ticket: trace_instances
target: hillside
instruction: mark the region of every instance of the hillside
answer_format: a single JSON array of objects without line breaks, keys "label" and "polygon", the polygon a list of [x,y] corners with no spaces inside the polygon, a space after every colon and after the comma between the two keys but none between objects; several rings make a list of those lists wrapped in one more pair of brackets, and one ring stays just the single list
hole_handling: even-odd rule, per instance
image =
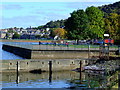
[{"label": "hillside", "polygon": [[118,2],[116,2],[112,4],[100,6],[98,8],[104,12],[105,12],[105,15],[112,13],[115,13],[120,14],[120,1]]},{"label": "hillside", "polygon": [[[120,0],[119,2],[115,2],[115,3],[101,6],[97,7],[104,12],[105,12],[105,16],[109,15],[111,13],[115,13],[120,14]],[[46,25],[40,26],[37,28],[61,28],[62,27],[63,29],[64,25],[64,22],[67,20],[59,20],[55,21],[51,21],[46,24]]]}]

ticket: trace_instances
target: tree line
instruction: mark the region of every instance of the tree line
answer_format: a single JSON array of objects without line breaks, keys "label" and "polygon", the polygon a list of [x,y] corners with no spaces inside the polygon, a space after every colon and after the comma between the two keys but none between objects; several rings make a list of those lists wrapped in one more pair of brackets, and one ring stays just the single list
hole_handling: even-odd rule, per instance
[{"label": "tree line", "polygon": [[104,39],[104,36],[102,36],[106,33],[110,35],[110,37],[108,38],[114,39],[116,43],[119,43],[120,41],[120,1],[113,4],[107,5],[106,5],[99,7],[95,7],[93,6],[86,8],[86,10],[81,9],[73,11],[74,12],[70,13],[70,17],[68,19],[64,20],[51,21],[46,24],[47,25],[40,26],[37,28],[51,28],[51,35],[52,37],[56,35],[57,35],[63,39],[65,38],[69,39],[78,40],[76,41],[83,39]]}]

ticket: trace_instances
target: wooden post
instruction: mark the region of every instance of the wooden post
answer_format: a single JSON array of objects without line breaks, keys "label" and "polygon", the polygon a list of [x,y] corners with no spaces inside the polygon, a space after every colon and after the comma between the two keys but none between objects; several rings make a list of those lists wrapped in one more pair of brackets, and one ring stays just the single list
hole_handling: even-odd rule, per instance
[{"label": "wooden post", "polygon": [[17,70],[16,68],[18,74],[20,69],[19,65],[19,61],[17,61],[17,65],[16,63],[17,67]]},{"label": "wooden post", "polygon": [[108,53],[107,57],[108,57],[107,59],[109,60],[109,44],[108,45]]},{"label": "wooden post", "polygon": [[80,73],[82,70],[82,61],[80,61]]},{"label": "wooden post", "polygon": [[88,60],[90,57],[90,45],[88,45]]},{"label": "wooden post", "polygon": [[18,85],[19,81],[19,69],[20,71],[19,65],[19,61],[17,61],[16,66],[17,64],[16,75],[16,82]]},{"label": "wooden post", "polygon": [[120,72],[118,75],[118,88],[120,88]]},{"label": "wooden post", "polygon": [[52,81],[52,61],[49,61],[49,83],[53,82]]},{"label": "wooden post", "polygon": [[82,81],[82,61],[80,61],[80,85]]}]

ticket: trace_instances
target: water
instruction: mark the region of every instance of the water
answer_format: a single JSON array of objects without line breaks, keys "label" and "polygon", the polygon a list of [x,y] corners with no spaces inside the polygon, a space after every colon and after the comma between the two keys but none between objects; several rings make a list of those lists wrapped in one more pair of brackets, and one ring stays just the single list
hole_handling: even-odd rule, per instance
[{"label": "water", "polygon": [[[18,76],[16,73],[17,72],[4,72],[2,73],[2,77],[0,81],[0,84],[2,81],[2,88],[72,88],[70,87],[79,88],[98,88],[102,87],[100,88],[106,87],[106,77],[102,75],[93,75],[85,73],[82,72],[82,73],[77,72],[73,71],[66,71],[62,72],[54,72],[51,74],[50,74],[47,72],[45,72],[41,74],[25,73],[20,72]],[[23,58],[13,54],[5,51],[3,50],[2,49],[2,42],[0,42],[0,53],[2,53],[0,57],[1,60],[18,59],[23,59]],[[23,44],[32,44],[30,43],[20,43]],[[34,44],[36,44],[35,42]]]},{"label": "water", "polygon": [[5,88],[9,88],[7,87],[12,88],[68,88],[72,87],[79,88],[96,88],[105,87],[105,84],[106,80],[104,76],[99,76],[99,75],[97,76],[89,75],[85,73],[82,72],[81,74],[77,72],[71,71],[65,71],[61,72],[53,72],[50,76],[48,72],[45,72],[41,74],[24,73],[19,73],[19,76],[17,76],[15,72],[8,73],[6,72],[7,73],[2,73],[2,83],[3,83],[2,87]]},{"label": "water", "polygon": [[21,57],[6,51],[2,50],[2,44],[7,43],[20,44],[32,44],[29,42],[27,43],[23,42],[25,43],[21,43],[19,42],[20,43],[12,42],[0,42],[0,60],[10,60],[21,59],[25,59]]}]

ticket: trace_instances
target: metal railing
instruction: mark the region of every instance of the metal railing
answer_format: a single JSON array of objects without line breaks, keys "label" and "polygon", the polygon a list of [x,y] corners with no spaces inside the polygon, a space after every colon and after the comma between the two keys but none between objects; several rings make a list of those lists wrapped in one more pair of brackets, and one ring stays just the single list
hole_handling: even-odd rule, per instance
[{"label": "metal railing", "polygon": [[[14,46],[28,49],[30,49],[34,50],[32,49],[37,50],[90,50],[88,51],[93,50],[99,50],[99,47],[101,46],[97,45],[68,45],[60,44],[56,45],[52,44],[43,44],[45,45],[41,44],[39,46],[39,43],[35,43],[29,42],[25,43],[27,42],[4,42],[3,44],[11,45]],[[109,45],[109,50],[118,50],[118,46],[114,45],[110,46]]]}]

